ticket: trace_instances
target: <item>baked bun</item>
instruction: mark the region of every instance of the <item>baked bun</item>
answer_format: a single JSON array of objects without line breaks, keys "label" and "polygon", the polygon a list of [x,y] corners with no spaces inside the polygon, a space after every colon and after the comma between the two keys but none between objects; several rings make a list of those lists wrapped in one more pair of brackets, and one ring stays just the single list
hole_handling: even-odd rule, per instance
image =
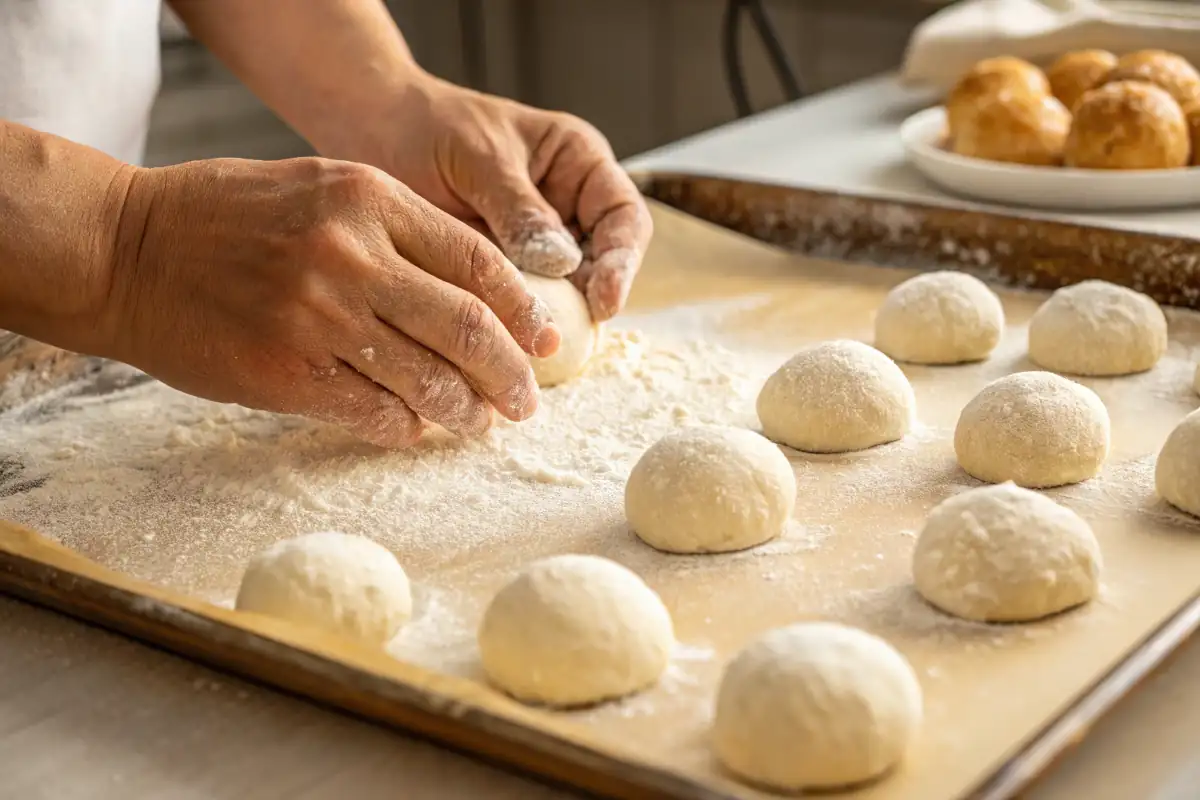
[{"label": "baked bun", "polygon": [[1179,55],[1159,50],[1143,50],[1130,53],[1121,57],[1105,79],[1105,83],[1133,80],[1145,81],[1166,90],[1181,106],[1200,99],[1200,74],[1189,62]]},{"label": "baked bun", "polygon": [[1078,103],[1064,150],[1064,162],[1070,167],[1093,169],[1157,169],[1183,167],[1188,163],[1190,147],[1188,126],[1181,108],[1167,91],[1152,84],[1135,81],[1122,81],[1106,84],[1085,94]]},{"label": "baked bun", "polygon": [[981,99],[961,116],[957,134],[952,140],[953,151],[961,155],[995,161],[1044,166],[1061,164],[1063,147],[1071,124],[1071,115],[1057,99],[1049,95],[1038,96],[1026,91],[996,94]]},{"label": "baked bun", "polygon": [[1084,93],[1100,85],[1118,62],[1118,57],[1109,51],[1091,49],[1068,52],[1058,58],[1045,72],[1053,95],[1062,102],[1070,111]]},{"label": "baked bun", "polygon": [[1045,75],[1033,64],[1018,58],[1005,56],[980,60],[965,73],[950,93],[945,102],[950,135],[952,139],[957,137],[960,125],[982,101],[996,96],[1023,95],[1039,98],[1050,95],[1050,85]]},{"label": "baked bun", "polygon": [[1191,158],[1190,162],[1192,166],[1200,166],[1200,100],[1193,102],[1183,109],[1190,133],[1191,154]]}]

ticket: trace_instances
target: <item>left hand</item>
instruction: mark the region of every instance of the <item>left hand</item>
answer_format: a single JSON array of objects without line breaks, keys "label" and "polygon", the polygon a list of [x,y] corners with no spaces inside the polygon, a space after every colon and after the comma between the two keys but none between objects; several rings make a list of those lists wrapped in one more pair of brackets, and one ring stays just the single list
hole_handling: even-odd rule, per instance
[{"label": "left hand", "polygon": [[602,135],[585,121],[564,113],[544,111],[430,78],[405,91],[384,118],[385,130],[368,134],[379,144],[370,162],[395,176],[428,201],[493,238],[519,269],[551,277],[568,276],[586,297],[596,322],[607,320],[621,311],[652,234],[652,222],[645,202]]}]

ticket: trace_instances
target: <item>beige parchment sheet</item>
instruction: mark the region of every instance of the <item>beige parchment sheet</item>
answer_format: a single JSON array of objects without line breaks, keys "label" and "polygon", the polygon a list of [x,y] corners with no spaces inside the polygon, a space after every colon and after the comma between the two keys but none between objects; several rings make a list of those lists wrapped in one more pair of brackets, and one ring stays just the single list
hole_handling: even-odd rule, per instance
[{"label": "beige parchment sheet", "polygon": [[637,697],[583,712],[535,714],[606,748],[665,765],[739,797],[766,797],[721,775],[706,746],[711,701],[724,659],[765,629],[808,619],[831,619],[863,627],[893,642],[912,662],[925,692],[926,721],[910,758],[896,774],[848,796],[894,800],[950,800],[981,781],[1200,589],[1200,523],[1165,506],[1153,493],[1153,457],[1175,423],[1199,404],[1190,386],[1200,316],[1170,310],[1172,343],[1167,357],[1145,376],[1083,381],[1102,396],[1113,421],[1113,450],[1101,476],[1083,484],[1047,492],[1090,520],[1106,559],[1102,598],[1085,608],[1033,625],[991,626],[957,622],[926,607],[911,589],[908,558],[926,511],[945,497],[976,484],[955,465],[951,434],[960,409],[987,381],[1025,368],[1026,321],[1045,295],[1000,290],[1010,325],[995,356],[981,365],[905,368],[917,395],[919,424],[904,441],[851,455],[814,456],[788,451],[800,487],[794,521],[782,540],[735,555],[682,557],[656,553],[633,538],[623,522],[619,490],[637,453],[674,424],[717,423],[754,427],[753,393],[766,375],[803,343],[841,337],[871,341],[873,311],[904,271],[803,259],[655,207],[657,235],[626,315],[609,328],[607,352],[577,384],[546,392],[540,426],[504,426],[490,442],[466,447],[442,439],[409,456],[378,454],[338,434],[252,412],[201,403],[156,386],[66,408],[54,421],[36,423],[0,444],[0,455],[22,455],[41,487],[0,499],[0,517],[28,525],[107,566],[228,606],[246,558],[272,540],[325,526],[371,534],[394,550],[417,585],[418,615],[390,648],[395,656],[436,670],[479,680],[472,633],[490,595],[529,559],[565,552],[596,553],[627,564],[661,594],[674,616],[681,648],[660,686]]}]

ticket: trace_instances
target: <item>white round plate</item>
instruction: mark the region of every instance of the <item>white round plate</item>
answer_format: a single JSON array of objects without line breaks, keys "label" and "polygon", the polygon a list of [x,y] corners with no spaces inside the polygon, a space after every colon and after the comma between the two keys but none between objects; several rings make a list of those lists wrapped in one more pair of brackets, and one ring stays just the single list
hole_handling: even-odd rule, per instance
[{"label": "white round plate", "polygon": [[1200,205],[1200,167],[1163,170],[1112,171],[1030,166],[990,161],[957,155],[943,148],[946,131],[946,116],[943,106],[920,111],[902,123],[900,133],[908,159],[926,177],[947,191],[980,200],[1046,209],[1087,210],[1134,210]]}]

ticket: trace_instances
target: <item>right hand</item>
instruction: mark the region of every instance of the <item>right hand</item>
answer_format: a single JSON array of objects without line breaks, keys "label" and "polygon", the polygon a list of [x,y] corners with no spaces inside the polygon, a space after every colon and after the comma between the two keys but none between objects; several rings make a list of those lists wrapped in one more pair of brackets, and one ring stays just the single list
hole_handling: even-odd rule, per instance
[{"label": "right hand", "polygon": [[177,389],[216,401],[306,416],[340,425],[364,440],[390,448],[415,443],[428,419],[463,437],[480,435],[492,425],[492,408],[511,420],[525,419],[537,409],[538,393],[527,354],[547,356],[556,350],[560,336],[543,307],[526,289],[522,277],[494,245],[466,225],[441,212],[380,170],[352,163],[306,158],[280,162],[213,160],[139,171],[133,178],[123,210],[103,327],[106,355],[134,365]]}]

